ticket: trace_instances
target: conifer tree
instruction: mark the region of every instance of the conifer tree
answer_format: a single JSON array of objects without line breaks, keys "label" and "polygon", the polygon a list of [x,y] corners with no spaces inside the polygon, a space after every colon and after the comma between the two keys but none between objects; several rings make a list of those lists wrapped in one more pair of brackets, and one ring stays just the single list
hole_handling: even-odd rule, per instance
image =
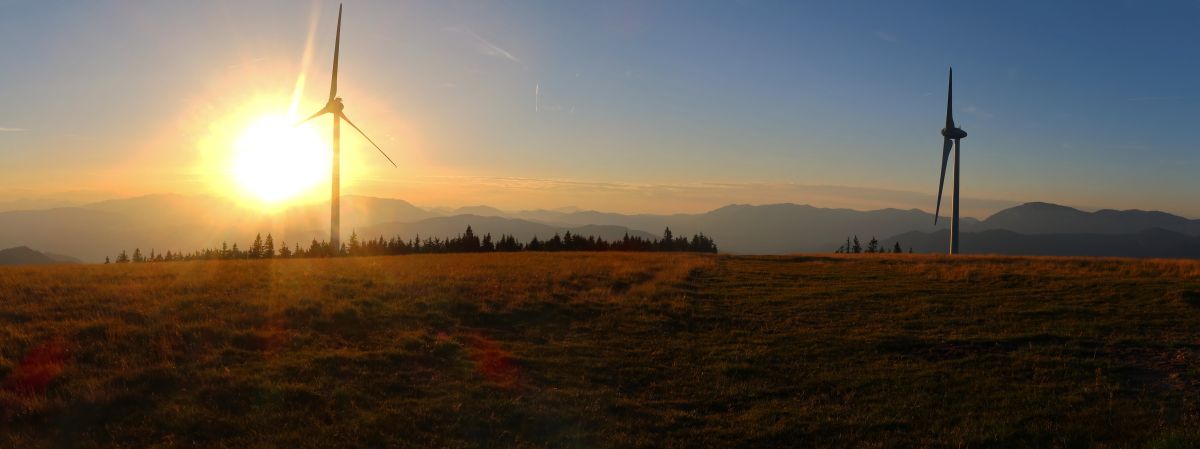
[{"label": "conifer tree", "polygon": [[275,254],[275,248],[272,235],[269,233],[265,240],[263,248],[261,253],[261,257],[266,258],[273,258]]},{"label": "conifer tree", "polygon": [[256,235],[251,247],[248,252],[248,258],[253,259],[260,258],[263,252],[263,241],[260,233]]},{"label": "conifer tree", "polygon": [[856,234],[853,238],[853,242],[852,251],[854,254],[858,254],[862,252],[862,247]]},{"label": "conifer tree", "polygon": [[894,253],[898,254],[903,252],[899,242],[896,242],[893,249],[893,253]]},{"label": "conifer tree", "polygon": [[352,230],[352,235],[351,235],[348,249],[344,249],[340,251],[350,255],[358,255],[361,249],[361,243],[357,235],[356,231]]}]

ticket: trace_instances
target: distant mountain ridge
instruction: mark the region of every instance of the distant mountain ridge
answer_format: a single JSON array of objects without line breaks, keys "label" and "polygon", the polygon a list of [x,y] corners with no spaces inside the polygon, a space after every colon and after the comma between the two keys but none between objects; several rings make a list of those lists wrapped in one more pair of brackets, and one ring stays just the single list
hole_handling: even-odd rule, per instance
[{"label": "distant mountain ridge", "polygon": [[81,261],[72,257],[38,251],[26,246],[20,246],[0,250],[0,265],[22,265],[45,264],[77,263],[81,263]]},{"label": "distant mountain ridge", "polygon": [[1122,211],[1107,209],[1091,212],[1087,212],[1065,206],[1039,202],[1031,202],[1000,211],[973,226],[965,225],[964,229],[973,232],[1002,229],[1024,234],[1078,233],[1087,234],[1128,234],[1153,229],[1162,229],[1192,236],[1200,235],[1200,220],[1193,220],[1160,211],[1126,210]]},{"label": "distant mountain ridge", "polygon": [[[454,237],[471,225],[477,234],[511,234],[522,240],[567,232],[616,239],[627,233],[645,238],[662,236],[664,228],[670,227],[676,236],[702,233],[713,238],[722,252],[772,254],[804,252],[833,252],[847,237],[856,235],[862,240],[900,238],[902,246],[921,250],[926,235],[948,229],[949,220],[942,219],[935,227],[932,214],[919,210],[884,209],[868,211],[818,207],[788,203],[760,205],[734,204],[696,214],[623,214],[567,208],[507,211],[484,205],[455,208],[421,208],[403,200],[349,195],[342,198],[342,228],[346,239],[352,231],[364,238],[387,237]],[[65,208],[0,212],[0,247],[27,246],[77,256],[88,262],[98,262],[123,250],[189,251],[218,246],[223,242],[246,246],[256,233],[273,234],[276,243],[301,244],[328,238],[328,203],[300,205],[274,214],[240,208],[227,200],[206,196],[152,195]],[[1092,212],[1046,203],[1028,203],[1000,211],[982,221],[971,218],[962,218],[963,232],[988,236],[987,231],[1007,230],[1023,237],[1046,234],[1127,235],[1158,229],[1190,237],[1200,236],[1200,221],[1161,212],[1104,210]],[[1012,245],[1042,254],[1044,246],[1032,247],[1045,239],[1023,239]],[[932,240],[927,250],[941,252],[943,245]],[[975,251],[986,246],[972,247],[970,239],[965,241],[964,250]],[[1058,251],[1076,251],[1070,247],[1050,245]],[[1151,240],[1126,240],[1151,244]]]}]

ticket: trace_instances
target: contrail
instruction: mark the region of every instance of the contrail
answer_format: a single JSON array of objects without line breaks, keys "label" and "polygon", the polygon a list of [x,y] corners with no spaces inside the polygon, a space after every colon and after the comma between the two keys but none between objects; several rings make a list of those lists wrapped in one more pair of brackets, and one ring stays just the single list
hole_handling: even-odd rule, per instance
[{"label": "contrail", "polygon": [[473,37],[482,47],[483,53],[492,56],[500,57],[508,60],[512,62],[521,63],[521,61],[509,52],[502,48],[485,39],[469,29],[465,27],[461,29]]},{"label": "contrail", "polygon": [[540,83],[535,83],[535,112],[539,112],[540,87]]}]

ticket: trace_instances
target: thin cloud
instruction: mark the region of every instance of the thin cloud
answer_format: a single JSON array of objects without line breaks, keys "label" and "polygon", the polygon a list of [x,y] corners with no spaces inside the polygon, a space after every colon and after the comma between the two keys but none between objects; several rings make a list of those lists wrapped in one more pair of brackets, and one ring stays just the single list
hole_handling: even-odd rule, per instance
[{"label": "thin cloud", "polygon": [[968,105],[963,111],[976,117],[986,119],[990,119],[994,118],[994,114],[990,112],[973,105]]},{"label": "thin cloud", "polygon": [[882,31],[874,31],[875,36],[881,40],[888,42],[897,42],[897,37],[889,33]]},{"label": "thin cloud", "polygon": [[0,132],[20,132],[25,131],[27,130],[23,128],[7,127],[0,127]]},{"label": "thin cloud", "polygon": [[508,51],[486,39],[469,29],[464,27],[447,27],[446,30],[461,33],[471,38],[477,49],[481,53],[488,56],[507,60],[514,63],[523,64],[521,60]]},{"label": "thin cloud", "polygon": [[1127,98],[1128,101],[1139,102],[1171,101],[1179,101],[1185,98],[1182,96],[1135,96]]},{"label": "thin cloud", "polygon": [[562,112],[574,115],[575,107],[572,103],[569,107],[564,105],[554,101],[553,95],[551,95],[550,101],[546,101],[541,94],[540,86],[540,82],[536,82],[534,93],[535,113],[544,112]]}]

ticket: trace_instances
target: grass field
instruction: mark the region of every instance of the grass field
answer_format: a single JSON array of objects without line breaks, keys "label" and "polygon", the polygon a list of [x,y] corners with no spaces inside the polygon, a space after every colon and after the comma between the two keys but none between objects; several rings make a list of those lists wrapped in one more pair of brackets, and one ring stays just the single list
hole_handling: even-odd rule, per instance
[{"label": "grass field", "polygon": [[1200,447],[1200,262],[919,256],[739,257],[668,254],[561,254],[414,255],[330,260],[284,260],[0,268],[0,447],[287,447],[869,447],[1121,447],[1181,448]]}]

